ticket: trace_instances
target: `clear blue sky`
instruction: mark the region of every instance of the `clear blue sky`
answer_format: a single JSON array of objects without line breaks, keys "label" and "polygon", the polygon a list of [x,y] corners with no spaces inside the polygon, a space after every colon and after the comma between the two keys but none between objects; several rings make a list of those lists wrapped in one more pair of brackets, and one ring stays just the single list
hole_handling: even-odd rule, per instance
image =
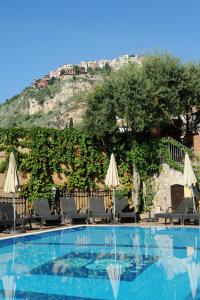
[{"label": "clear blue sky", "polygon": [[200,57],[200,0],[95,0],[0,0],[0,102],[18,93],[32,82],[34,78],[39,78],[55,68],[65,63],[77,63],[82,60],[90,60],[104,58],[113,58],[125,53],[143,53],[156,50],[163,51],[168,51],[174,55],[179,56],[185,61],[192,60],[198,61]]}]

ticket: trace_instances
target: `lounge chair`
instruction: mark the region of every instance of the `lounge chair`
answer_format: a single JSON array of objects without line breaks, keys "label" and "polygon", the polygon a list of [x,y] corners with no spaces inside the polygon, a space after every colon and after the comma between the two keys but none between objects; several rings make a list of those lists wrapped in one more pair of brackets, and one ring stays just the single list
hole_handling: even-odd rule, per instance
[{"label": "lounge chair", "polygon": [[[7,228],[11,229],[9,228],[13,227],[14,223],[14,211],[13,204],[11,203],[0,203],[0,225],[6,228]],[[31,228],[31,226],[30,219],[26,218],[23,217],[23,214],[21,215],[18,214],[16,210],[15,214],[16,218],[15,221],[15,225],[18,226],[23,225],[23,227],[29,222]]]},{"label": "lounge chair", "polygon": [[[172,225],[174,220],[179,220],[179,221],[182,225],[186,219],[190,219],[191,212],[193,212],[193,208],[193,205],[192,200],[188,199],[183,199],[177,208],[178,209],[171,207],[167,210],[171,209],[173,211],[171,212],[168,211],[166,212],[155,213],[155,217],[156,219],[165,218],[165,224],[167,219],[171,220],[170,221],[170,225],[171,223]],[[192,217],[193,216],[195,215],[192,213]]]},{"label": "lounge chair", "polygon": [[116,197],[116,211],[115,213],[118,220],[122,221],[124,219],[133,219],[135,223],[138,219],[137,213],[131,210],[129,206],[128,200],[127,198],[117,199]]},{"label": "lounge chair", "polygon": [[67,198],[61,197],[60,199],[60,203],[61,215],[63,222],[66,222],[67,219],[71,223],[74,221],[81,221],[84,223],[88,223],[88,215],[84,213],[77,212],[77,210],[75,200],[73,197],[69,197]]},{"label": "lounge chair", "polygon": [[103,197],[89,197],[89,217],[93,219],[94,222],[95,218],[106,219],[107,221],[111,221],[111,212],[106,211],[104,204],[104,200]]},{"label": "lounge chair", "polygon": [[46,226],[47,225],[55,224],[59,224],[61,223],[61,219],[60,215],[53,215],[50,210],[48,200],[44,199],[39,199],[41,200],[34,200],[33,203],[34,210],[33,217],[34,220],[38,220],[42,226],[45,221]]}]

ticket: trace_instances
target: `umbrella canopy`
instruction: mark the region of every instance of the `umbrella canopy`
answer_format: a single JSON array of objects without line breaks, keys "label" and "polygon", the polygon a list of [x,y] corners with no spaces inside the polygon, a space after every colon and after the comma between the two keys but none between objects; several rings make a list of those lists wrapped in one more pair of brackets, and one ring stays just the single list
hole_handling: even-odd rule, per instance
[{"label": "umbrella canopy", "polygon": [[10,156],[8,169],[7,173],[4,187],[4,191],[7,193],[13,193],[13,206],[14,224],[14,230],[15,232],[16,222],[16,218],[15,201],[15,194],[17,191],[19,186],[19,182],[18,178],[17,169],[15,158],[13,152],[11,152]]},{"label": "umbrella canopy", "polygon": [[191,161],[190,161],[188,153],[185,154],[184,167],[184,186],[189,187],[191,187],[197,183],[197,180],[192,167]]},{"label": "umbrella canopy", "polygon": [[[190,161],[188,153],[185,154],[184,169],[184,187],[185,185],[184,192],[184,196],[185,198],[189,196],[190,198],[192,195],[194,207],[194,211],[196,211],[195,198],[194,200],[193,186],[195,186],[197,182],[197,180],[192,167],[191,161]],[[192,190],[191,191],[191,196],[189,192],[188,194],[188,189]]]},{"label": "umbrella canopy", "polygon": [[109,187],[113,189],[113,202],[114,206],[113,210],[114,222],[115,224],[115,188],[120,184],[118,175],[117,166],[115,160],[114,154],[112,152],[109,165],[106,176],[105,180],[105,184]]},{"label": "umbrella canopy", "polygon": [[7,193],[16,193],[19,185],[18,175],[17,172],[17,168],[15,158],[13,153],[10,154],[10,155],[8,171],[7,172],[4,188],[4,191]]},{"label": "umbrella canopy", "polygon": [[109,187],[111,188],[115,188],[120,184],[118,176],[117,166],[115,160],[114,154],[112,152],[111,157],[109,165],[106,176],[105,180],[105,184]]}]

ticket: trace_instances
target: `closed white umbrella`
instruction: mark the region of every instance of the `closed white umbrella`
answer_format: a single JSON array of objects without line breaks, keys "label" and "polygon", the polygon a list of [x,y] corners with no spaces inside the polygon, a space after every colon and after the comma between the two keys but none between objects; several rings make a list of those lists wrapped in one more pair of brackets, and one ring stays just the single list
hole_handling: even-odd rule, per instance
[{"label": "closed white umbrella", "polygon": [[194,205],[194,209],[196,212],[196,207],[194,198],[193,187],[194,186],[196,185],[197,181],[196,177],[194,173],[190,159],[188,153],[185,154],[184,167],[184,186],[189,189],[190,187],[193,200]]},{"label": "closed white umbrella", "polygon": [[4,187],[4,191],[7,193],[12,193],[13,195],[13,207],[14,213],[13,211],[14,221],[14,230],[15,232],[16,222],[16,217],[15,200],[15,194],[17,191],[19,186],[19,182],[18,178],[17,169],[15,158],[13,152],[11,152],[10,156],[8,169],[7,173]]},{"label": "closed white umbrella", "polygon": [[114,154],[112,152],[109,165],[106,176],[105,181],[105,183],[108,187],[113,189],[113,198],[114,210],[113,208],[114,221],[115,223],[115,191],[116,187],[120,184],[118,174],[117,166],[115,160]]}]

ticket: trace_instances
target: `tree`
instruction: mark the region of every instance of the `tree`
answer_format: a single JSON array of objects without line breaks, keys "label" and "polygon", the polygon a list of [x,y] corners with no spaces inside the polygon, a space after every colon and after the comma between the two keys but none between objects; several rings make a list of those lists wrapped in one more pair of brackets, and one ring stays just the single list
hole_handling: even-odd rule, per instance
[{"label": "tree", "polygon": [[199,124],[200,124],[200,64],[195,64],[190,63],[185,65],[182,73],[182,79],[180,88],[179,92],[180,110],[180,114],[185,121],[183,124],[183,130],[185,137],[185,144],[191,147],[191,139],[192,133],[196,132]]},{"label": "tree", "polygon": [[[104,140],[106,136],[113,134],[117,131],[116,119],[120,118],[126,121],[133,134],[148,135],[155,128],[164,128],[168,126],[172,126],[179,123],[179,127],[184,122],[183,115],[191,117],[194,106],[199,112],[200,78],[200,67],[197,65],[185,65],[177,58],[165,54],[163,55],[154,55],[143,59],[142,66],[134,63],[130,63],[118,71],[111,73],[111,76],[105,78],[103,84],[96,89],[93,93],[89,95],[88,107],[86,113],[86,128],[92,135]],[[194,121],[190,126],[194,127]]]},{"label": "tree", "polygon": [[118,128],[116,122],[116,112],[114,100],[112,92],[112,88],[109,81],[104,83],[100,86],[96,87],[94,91],[88,95],[88,108],[85,114],[84,121],[84,128],[87,134],[94,139],[100,140],[104,144],[111,144],[114,138],[117,134]]},{"label": "tree", "polygon": [[111,74],[111,70],[112,70],[109,64],[107,62],[103,68],[102,67],[102,72],[106,75],[110,75]]},{"label": "tree", "polygon": [[73,68],[75,75],[79,75],[80,74],[79,67],[76,65],[74,65]]},{"label": "tree", "polygon": [[174,118],[180,110],[178,92],[180,82],[181,66],[178,59],[173,58],[167,54],[163,56],[154,56],[144,59],[142,67],[135,64],[131,64],[124,68],[118,73],[115,75],[114,82],[115,98],[120,116],[126,119],[133,132],[149,132],[152,128],[161,127],[165,124],[171,124]]}]

